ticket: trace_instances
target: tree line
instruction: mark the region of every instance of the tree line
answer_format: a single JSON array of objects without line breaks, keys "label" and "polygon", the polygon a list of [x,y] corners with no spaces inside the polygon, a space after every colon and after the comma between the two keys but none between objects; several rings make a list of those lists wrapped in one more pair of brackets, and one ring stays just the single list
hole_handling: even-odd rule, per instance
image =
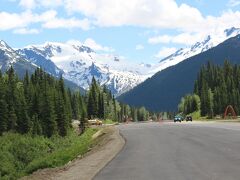
[{"label": "tree line", "polygon": [[94,77],[93,77],[91,86],[86,96],[86,100],[87,108],[88,119],[98,118],[101,119],[110,119],[117,122],[136,121],[145,121],[149,119],[150,113],[143,107],[138,108],[134,107],[131,107],[128,105],[118,102],[112,94],[110,90],[108,90],[106,86],[101,87]]},{"label": "tree line", "polygon": [[194,94],[185,96],[181,101],[179,105],[179,110],[187,114],[191,113],[195,111],[200,111],[201,116],[206,116],[211,118],[217,115],[222,115],[228,105],[232,105],[236,113],[240,112],[240,65],[232,65],[229,61],[225,61],[223,66],[213,64],[209,62],[201,68],[194,85]]},{"label": "tree line", "polygon": [[118,102],[108,89],[105,86],[101,87],[96,81],[94,76],[89,90],[84,96],[77,91],[72,91],[65,87],[63,78],[56,79],[39,68],[30,76],[27,71],[24,78],[20,79],[15,73],[12,67],[4,74],[0,73],[0,135],[8,131],[24,134],[42,135],[48,137],[55,135],[66,136],[69,130],[71,129],[72,119],[79,120],[81,129],[84,130],[87,119],[97,118],[102,119],[109,119],[120,122],[132,120],[133,121],[143,121],[149,119],[149,112],[143,107],[139,108],[135,108]]}]

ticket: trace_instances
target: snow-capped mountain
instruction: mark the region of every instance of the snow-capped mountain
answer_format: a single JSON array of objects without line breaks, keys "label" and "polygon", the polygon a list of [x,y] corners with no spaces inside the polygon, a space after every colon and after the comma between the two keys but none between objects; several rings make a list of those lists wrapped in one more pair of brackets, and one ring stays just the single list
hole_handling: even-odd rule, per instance
[{"label": "snow-capped mountain", "polygon": [[20,61],[21,57],[9,46],[3,41],[1,39],[0,44],[0,60],[1,58],[0,64],[1,68],[8,69],[10,66],[18,61]]},{"label": "snow-capped mountain", "polygon": [[148,73],[151,75],[155,74],[155,73],[167,68],[168,67],[175,65],[181,62],[182,61],[187,59],[191,57],[206,51],[218,45],[228,39],[232,37],[234,37],[240,34],[240,29],[238,28],[233,27],[229,29],[227,29],[221,33],[220,33],[209,35],[201,42],[197,42],[193,45],[189,47],[185,48],[182,48],[178,50],[174,53],[163,59],[153,67],[153,69]]},{"label": "snow-capped mountain", "polygon": [[59,77],[62,73],[63,75],[63,70],[60,69],[49,59],[52,55],[52,51],[50,47],[48,47],[44,50],[36,49],[38,48],[33,47],[32,49],[28,49],[28,48],[16,50],[16,52],[24,58],[29,60],[30,62],[35,64],[39,67],[41,67],[50,74],[56,77]]},{"label": "snow-capped mountain", "polygon": [[24,74],[26,71],[27,69],[29,72],[33,72],[36,68],[37,66],[26,59],[25,59],[22,57],[14,50],[5,42],[1,40],[0,43],[0,67],[1,71],[5,71],[9,69],[12,65],[16,71],[20,76]]},{"label": "snow-capped mountain", "polygon": [[26,47],[22,49],[17,50],[22,56],[28,59],[32,62],[42,67],[53,74],[62,74],[64,78],[65,78],[77,84],[85,89],[88,89],[93,77],[102,85],[104,84],[111,90],[113,94],[118,95],[125,92],[134,87],[140,83],[145,79],[144,72],[147,72],[150,68],[149,66],[145,66],[128,62],[123,58],[119,57],[109,54],[103,54],[97,53],[89,47],[84,45],[79,42],[70,42],[64,43],[48,42],[42,45],[34,45]]},{"label": "snow-capped mountain", "polygon": [[0,68],[3,70],[9,69],[10,65],[16,66],[16,69],[21,69],[22,73],[25,73],[24,68],[32,72],[37,66],[43,68],[47,72],[56,77],[61,75],[71,83],[76,84],[84,89],[88,89],[93,76],[94,76],[101,85],[105,84],[115,95],[119,95],[131,89],[156,73],[168,67],[173,66],[191,57],[201,53],[216,46],[226,40],[239,34],[240,34],[240,29],[234,28],[235,27],[228,29],[219,34],[208,35],[203,41],[195,43],[195,44],[189,47],[180,49],[174,53],[153,65],[142,63],[143,64],[132,63],[124,58],[110,54],[96,52],[91,48],[77,41],[70,41],[66,43],[48,42],[42,45],[30,45],[21,49],[14,50],[3,41],[0,41]]},{"label": "snow-capped mountain", "polygon": [[[30,58],[32,54],[28,54],[27,50],[25,53],[28,55],[23,56],[17,51],[10,47],[5,41],[1,40],[0,43],[0,70],[3,72],[7,71],[11,66],[13,67],[16,73],[19,77],[23,77],[25,74],[27,70],[29,74],[35,73],[34,72],[38,67],[42,66],[48,67],[48,69],[45,69],[47,73],[51,74],[56,77],[59,77],[62,72],[53,62],[47,62],[40,58],[39,59],[38,61],[34,61],[30,60],[32,58]],[[80,87],[74,83],[66,79],[64,79],[66,86],[70,88],[75,90],[79,90],[83,93],[85,93],[85,90],[84,90]],[[56,71],[51,71],[54,69]]]}]

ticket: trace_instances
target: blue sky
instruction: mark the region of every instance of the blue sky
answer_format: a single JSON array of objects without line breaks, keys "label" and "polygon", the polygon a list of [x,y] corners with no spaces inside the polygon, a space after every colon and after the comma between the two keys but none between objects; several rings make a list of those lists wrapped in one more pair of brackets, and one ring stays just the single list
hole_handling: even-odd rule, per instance
[{"label": "blue sky", "polygon": [[216,33],[232,26],[240,27],[240,0],[207,0],[114,0],[17,0],[1,0],[0,13],[0,39],[5,40],[11,47],[23,47],[30,44],[42,44],[47,41],[65,42],[69,40],[77,40],[90,46],[97,51],[104,53],[112,53],[116,55],[123,56],[132,61],[149,63],[153,63],[178,49],[178,48],[188,46],[197,41],[201,40],[208,34]]}]

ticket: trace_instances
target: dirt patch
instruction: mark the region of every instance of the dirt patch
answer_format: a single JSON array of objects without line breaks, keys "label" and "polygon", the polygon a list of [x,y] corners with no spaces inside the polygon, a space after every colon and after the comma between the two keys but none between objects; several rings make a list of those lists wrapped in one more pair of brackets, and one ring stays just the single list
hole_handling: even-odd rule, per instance
[{"label": "dirt patch", "polygon": [[108,163],[114,158],[123,147],[125,143],[124,139],[120,136],[119,131],[116,127],[112,126],[108,126],[103,128],[96,136],[95,134],[94,147],[87,154],[82,157],[79,157],[73,161],[70,162],[66,165],[62,167],[56,168],[39,170],[31,175],[23,178],[20,180],[47,180],[45,179],[52,180],[90,180]]}]

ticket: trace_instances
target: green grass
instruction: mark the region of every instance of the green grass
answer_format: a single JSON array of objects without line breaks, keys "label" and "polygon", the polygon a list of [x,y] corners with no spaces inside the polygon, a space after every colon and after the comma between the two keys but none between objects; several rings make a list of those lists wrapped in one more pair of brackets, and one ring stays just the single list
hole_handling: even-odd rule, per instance
[{"label": "green grass", "polygon": [[103,119],[103,124],[116,124],[116,122],[112,120],[108,119],[104,120]]},{"label": "green grass", "polygon": [[84,134],[80,136],[73,132],[69,133],[69,135],[63,138],[61,137],[54,137],[50,138],[50,139],[38,136],[39,137],[33,137],[29,135],[23,135],[11,133],[7,133],[0,137],[0,179],[7,180],[13,180],[18,178],[29,174],[39,169],[51,167],[56,167],[61,166],[74,159],[78,156],[86,153],[93,143],[92,136],[97,130],[91,128],[86,130]]},{"label": "green grass", "polygon": [[199,120],[201,118],[200,111],[196,111],[188,115],[192,116],[193,120]]}]

